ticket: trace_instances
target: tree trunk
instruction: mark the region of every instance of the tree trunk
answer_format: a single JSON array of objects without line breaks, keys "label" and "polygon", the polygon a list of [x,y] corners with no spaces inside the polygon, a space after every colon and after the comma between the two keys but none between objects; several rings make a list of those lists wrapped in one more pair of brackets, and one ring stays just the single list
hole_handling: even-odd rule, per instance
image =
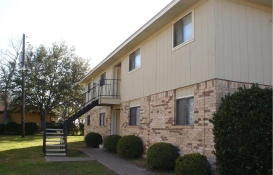
[{"label": "tree trunk", "polygon": [[2,119],[2,123],[5,124],[7,124],[7,112],[8,104],[7,97],[7,93],[5,92],[4,96],[3,100],[4,98],[4,111]]},{"label": "tree trunk", "polygon": [[41,122],[40,128],[40,132],[43,132],[44,130],[44,116],[43,112],[40,112],[40,124]]}]

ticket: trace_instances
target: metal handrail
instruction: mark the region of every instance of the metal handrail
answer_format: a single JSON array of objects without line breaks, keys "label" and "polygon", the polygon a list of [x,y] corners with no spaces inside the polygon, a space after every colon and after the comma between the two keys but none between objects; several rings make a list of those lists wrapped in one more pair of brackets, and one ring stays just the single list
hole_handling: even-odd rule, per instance
[{"label": "metal handrail", "polygon": [[85,92],[82,97],[85,102],[83,103],[84,105],[82,106],[85,106],[90,103],[101,98],[102,97],[116,98],[120,98],[120,79],[104,79],[100,80],[98,84],[97,84],[92,88]]}]

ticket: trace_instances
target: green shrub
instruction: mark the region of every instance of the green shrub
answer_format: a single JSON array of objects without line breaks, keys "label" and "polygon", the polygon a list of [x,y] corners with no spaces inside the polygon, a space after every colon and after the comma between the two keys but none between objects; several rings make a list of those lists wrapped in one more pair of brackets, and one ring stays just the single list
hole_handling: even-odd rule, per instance
[{"label": "green shrub", "polygon": [[33,135],[39,133],[39,129],[40,129],[37,123],[33,122],[29,122],[25,123],[25,134],[28,135]]},{"label": "green shrub", "polygon": [[161,142],[163,143],[156,143],[149,147],[149,148],[147,152],[147,161],[150,168],[155,169],[169,170],[173,170],[175,166],[175,162],[176,160],[179,156],[178,152],[178,148],[169,143],[165,143]]},{"label": "green shrub", "polygon": [[79,123],[79,128],[78,129],[80,133],[80,135],[84,135],[84,124],[83,123]]},{"label": "green shrub", "polygon": [[176,161],[175,166],[175,174],[178,175],[182,175],[180,174],[187,175],[211,175],[211,171],[209,162],[208,161],[204,155],[200,155],[199,153],[194,153],[192,154],[188,154],[178,158]]},{"label": "green shrub", "polygon": [[143,150],[143,144],[142,140],[138,137],[133,135],[129,135],[122,137],[118,142],[117,147],[117,151],[120,156],[128,158],[138,158],[142,156]]},{"label": "green shrub", "polygon": [[4,135],[5,133],[5,124],[0,124],[0,135]]},{"label": "green shrub", "polygon": [[117,146],[119,139],[120,141],[121,136],[117,135],[111,135],[107,137],[104,141],[104,148],[108,151],[113,152],[117,152]]},{"label": "green shrub", "polygon": [[10,122],[6,124],[6,134],[13,135],[20,135],[21,133],[21,124],[17,124],[16,122]]},{"label": "green shrub", "polygon": [[76,135],[78,132],[78,127],[74,124],[76,123],[71,122],[69,123],[68,121],[67,126],[67,131],[69,135]]},{"label": "green shrub", "polygon": [[85,137],[85,141],[87,146],[89,147],[98,148],[101,143],[102,145],[103,139],[102,141],[102,137],[99,133],[92,132],[88,133]]},{"label": "green shrub", "polygon": [[214,154],[216,155],[217,161],[220,166],[220,172],[222,175],[233,174],[239,175],[250,174],[267,174],[272,168],[272,89],[260,89],[257,85],[253,85],[250,89],[243,88],[239,88],[237,92],[232,95],[228,94],[225,98],[222,98],[222,103],[218,110],[210,121],[214,124],[214,129],[213,129],[215,145],[215,150]]}]

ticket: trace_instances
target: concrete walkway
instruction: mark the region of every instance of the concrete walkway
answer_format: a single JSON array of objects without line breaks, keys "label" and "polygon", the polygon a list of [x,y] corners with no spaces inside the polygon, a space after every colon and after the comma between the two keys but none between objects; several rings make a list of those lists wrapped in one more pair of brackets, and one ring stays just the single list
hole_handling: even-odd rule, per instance
[{"label": "concrete walkway", "polygon": [[79,150],[89,156],[90,157],[76,157],[72,158],[65,156],[61,156],[57,157],[53,156],[45,156],[46,162],[59,162],[78,161],[86,161],[95,160],[101,163],[118,174],[121,175],[154,175],[154,173],[152,173],[129,162],[123,159],[106,152],[102,149],[92,148],[80,148]]},{"label": "concrete walkway", "polygon": [[81,151],[92,158],[96,160],[115,172],[121,175],[155,175],[145,169],[141,168],[125,160],[113,155],[108,153],[101,149],[84,148],[80,148],[82,149],[78,149]]}]

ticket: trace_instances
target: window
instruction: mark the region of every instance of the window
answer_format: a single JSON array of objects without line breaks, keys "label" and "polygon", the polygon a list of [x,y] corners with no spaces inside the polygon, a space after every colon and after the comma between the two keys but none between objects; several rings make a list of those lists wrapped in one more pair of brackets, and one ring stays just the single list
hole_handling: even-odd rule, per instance
[{"label": "window", "polygon": [[134,126],[138,126],[140,123],[140,108],[139,106],[137,107],[131,107],[130,110],[130,125]]},{"label": "window", "polygon": [[106,113],[100,113],[100,120],[99,124],[100,126],[104,126],[105,114]]},{"label": "window", "polygon": [[178,125],[194,125],[194,98],[192,97],[188,97],[190,98],[186,98],[178,99],[176,103],[177,105],[176,123]]},{"label": "window", "polygon": [[88,93],[90,93],[91,85],[91,83],[88,83]]},{"label": "window", "polygon": [[87,125],[90,126],[90,115],[87,115]]},{"label": "window", "polygon": [[191,12],[176,22],[174,23],[173,28],[173,48],[174,48],[184,43],[193,39],[193,12]]},{"label": "window", "polygon": [[140,48],[138,49],[129,55],[129,71],[131,71],[135,69],[140,67],[141,63]]},{"label": "window", "polygon": [[101,73],[100,80],[100,86],[102,86],[106,84],[106,79],[105,81],[106,77],[106,73],[105,71],[102,75]]}]

